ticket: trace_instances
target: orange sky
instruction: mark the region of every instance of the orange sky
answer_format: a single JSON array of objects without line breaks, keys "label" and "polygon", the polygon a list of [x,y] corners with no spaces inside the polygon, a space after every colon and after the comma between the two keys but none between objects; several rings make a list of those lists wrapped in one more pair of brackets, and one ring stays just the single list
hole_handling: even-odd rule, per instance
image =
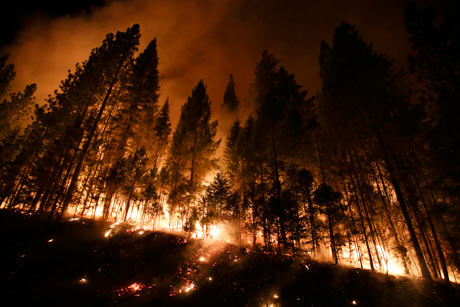
[{"label": "orange sky", "polygon": [[36,82],[38,86],[37,99],[39,103],[56,89],[68,70],[87,58],[91,49],[100,45],[107,33],[125,29],[135,23],[141,24],[141,51],[153,37],[157,37],[158,45],[161,94],[160,104],[169,96],[173,125],[177,122],[181,106],[200,78],[204,80],[213,103],[213,116],[221,122],[220,127],[227,130],[233,119],[220,119],[219,111],[229,73],[234,75],[237,93],[243,104],[248,104],[247,95],[255,66],[264,49],[274,53],[310,94],[316,94],[320,86],[318,62],[320,39],[330,41],[335,27],[343,20],[354,23],[367,41],[373,42],[376,50],[398,59],[397,65],[404,64],[409,48],[403,25],[403,1],[341,1],[332,1],[218,0],[159,0],[153,1],[139,0],[113,1],[105,7],[94,9],[89,13],[52,19],[42,16],[31,17],[16,36],[15,42],[6,48],[10,55],[10,61],[15,64],[17,75],[13,89],[22,89],[25,84]]}]

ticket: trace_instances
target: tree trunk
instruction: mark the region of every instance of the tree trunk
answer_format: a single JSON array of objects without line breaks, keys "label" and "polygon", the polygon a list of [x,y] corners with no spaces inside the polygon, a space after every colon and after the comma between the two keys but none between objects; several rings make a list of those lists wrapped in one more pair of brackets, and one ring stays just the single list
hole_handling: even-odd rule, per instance
[{"label": "tree trunk", "polygon": [[87,139],[81,152],[79,160],[76,166],[68,189],[63,202],[62,208],[62,212],[58,219],[63,215],[69,204],[73,195],[73,192],[77,184],[78,179],[81,169],[84,160],[91,144],[93,136],[94,136],[98,125],[108,101],[111,95],[112,90],[116,83],[118,78],[118,75],[126,59],[123,59],[119,64],[110,84],[101,106],[95,119],[93,125],[90,130],[88,134]]},{"label": "tree trunk", "polygon": [[403,196],[401,188],[391,161],[389,155],[378,130],[374,122],[372,117],[368,111],[372,127],[373,130],[381,151],[383,155],[385,164],[387,169],[399,203],[402,212],[409,232],[411,241],[417,257],[421,271],[423,277],[429,280],[432,280],[431,276],[428,269],[418,240],[407,207],[406,202]]},{"label": "tree trunk", "polygon": [[[403,246],[400,241],[397,233],[396,228],[388,208],[387,203],[380,187],[378,180],[374,171],[373,167],[371,166],[372,170],[372,174],[376,185],[380,196],[381,198],[384,210],[390,226],[390,231],[393,236],[398,247],[398,249],[404,268],[406,274],[409,274],[409,270],[406,259],[406,255],[399,247]],[[390,199],[387,193],[385,184],[382,177],[381,177],[383,187],[385,191],[386,197],[388,200]],[[369,160],[369,157],[366,151],[366,154]],[[379,168],[378,165],[377,163],[377,168]]]},{"label": "tree trunk", "polygon": [[404,153],[409,164],[409,166],[412,171],[411,173],[416,187],[419,193],[421,201],[425,210],[427,220],[429,224],[432,233],[436,248],[440,261],[442,269],[443,275],[443,279],[447,282],[449,282],[449,278],[447,266],[443,250],[434,224],[429,212],[428,207],[426,202],[421,188],[416,175],[414,174],[415,170],[406,151],[404,149]]},{"label": "tree trunk", "polygon": [[281,184],[279,178],[279,173],[278,160],[275,140],[273,127],[272,126],[271,133],[272,147],[273,157],[274,179],[275,186],[276,192],[276,206],[279,210],[279,221],[280,231],[283,248],[285,251],[287,240],[285,226],[285,217],[283,207],[281,201]]},{"label": "tree trunk", "polygon": [[360,222],[364,237],[369,257],[370,267],[373,272],[375,270],[373,262],[373,260],[369,244],[367,234],[361,209],[359,202],[354,180],[352,175],[351,174],[351,168],[349,165],[350,169],[350,176],[353,192],[355,196],[356,204],[358,211],[360,219]]}]

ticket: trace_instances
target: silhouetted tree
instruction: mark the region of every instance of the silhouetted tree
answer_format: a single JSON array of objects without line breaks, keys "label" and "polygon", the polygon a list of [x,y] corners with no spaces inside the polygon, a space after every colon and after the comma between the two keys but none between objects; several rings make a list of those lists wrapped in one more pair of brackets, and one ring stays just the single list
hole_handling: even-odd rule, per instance
[{"label": "silhouetted tree", "polygon": [[235,88],[235,86],[232,74],[230,74],[226,89],[224,94],[223,103],[221,107],[225,110],[231,112],[235,112],[239,105],[239,101],[236,95]]}]

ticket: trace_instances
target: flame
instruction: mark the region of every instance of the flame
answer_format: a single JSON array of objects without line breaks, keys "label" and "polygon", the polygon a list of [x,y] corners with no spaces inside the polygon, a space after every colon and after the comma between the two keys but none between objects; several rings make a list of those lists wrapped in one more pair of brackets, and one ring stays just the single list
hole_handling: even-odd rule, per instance
[{"label": "flame", "polygon": [[[144,219],[142,217],[144,210],[144,206],[137,203],[133,203],[128,213],[128,222],[132,227],[129,232],[136,233],[140,236],[144,234],[146,230],[160,230],[173,233],[180,233],[184,234],[183,228],[184,224],[184,218],[180,216],[178,212],[172,211],[167,203],[163,203],[163,208],[158,215],[153,217],[146,215]],[[237,240],[236,235],[237,231],[228,223],[223,222],[214,224],[203,225],[199,222],[195,222],[195,231],[189,234],[192,238],[205,240],[210,242],[219,241],[236,244]],[[394,275],[406,275],[406,272],[398,254],[392,250],[388,250],[378,244],[376,248],[378,255],[381,260],[381,266],[374,262],[374,267],[379,271]],[[351,249],[343,248],[341,258],[347,261],[349,265],[356,267],[362,267],[366,269],[370,269],[370,264],[367,255],[367,249],[363,242],[352,244]],[[111,210],[108,218],[115,221],[104,233],[104,237],[108,238],[114,234],[117,230],[115,228],[122,223],[120,219],[124,216],[123,211]],[[99,205],[91,204],[90,209],[85,211],[81,217],[87,217],[89,218],[102,216],[103,206]],[[241,241],[247,246],[254,244],[252,235],[242,233]],[[263,244],[263,232],[258,228],[255,239],[257,244]],[[75,211],[73,214],[82,212],[83,206],[79,204],[77,207],[73,207]],[[209,255],[197,258],[199,262],[204,262],[209,260]],[[69,221],[77,221],[82,219],[77,217],[71,217]],[[272,239],[271,243],[276,245],[276,239]],[[51,243],[55,240],[51,238],[47,243]],[[119,208],[124,208],[124,204],[120,204]],[[233,259],[234,262],[238,262],[238,259]],[[374,257],[376,253],[372,250]],[[452,276],[456,275],[453,271]],[[310,255],[309,251],[305,252]],[[307,270],[310,268],[305,266]]]},{"label": "flame", "polygon": [[220,233],[220,230],[217,225],[211,225],[211,228],[209,232],[210,236],[214,238],[218,238]]},{"label": "flame", "polygon": [[382,269],[387,272],[394,275],[405,275],[405,271],[403,267],[398,262],[395,257],[390,257],[385,249],[379,245],[376,246],[376,247],[380,257],[382,260]]}]

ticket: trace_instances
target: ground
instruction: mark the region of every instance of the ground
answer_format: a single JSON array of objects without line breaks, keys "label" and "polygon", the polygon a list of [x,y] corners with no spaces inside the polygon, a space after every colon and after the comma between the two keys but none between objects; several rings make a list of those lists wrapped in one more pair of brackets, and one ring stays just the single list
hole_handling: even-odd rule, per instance
[{"label": "ground", "polygon": [[35,217],[1,210],[0,215],[0,239],[3,245],[0,257],[3,301],[12,306],[33,305],[43,306],[52,305],[68,306],[73,305],[118,305],[127,306],[138,305],[171,306],[183,305],[230,306],[401,306],[460,306],[460,287],[404,277],[389,276],[358,269],[317,262],[307,258],[296,258],[240,248],[220,241],[208,242],[166,233],[140,230],[119,224],[108,233],[109,223],[81,219],[59,223],[47,223]]}]

